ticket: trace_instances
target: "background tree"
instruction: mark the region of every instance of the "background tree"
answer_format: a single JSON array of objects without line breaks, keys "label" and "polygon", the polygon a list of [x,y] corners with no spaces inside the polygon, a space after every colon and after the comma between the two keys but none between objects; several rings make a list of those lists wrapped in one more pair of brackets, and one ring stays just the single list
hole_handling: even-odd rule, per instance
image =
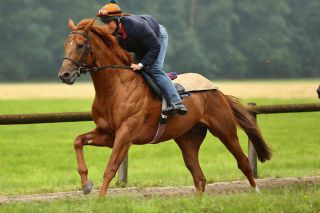
[{"label": "background tree", "polygon": [[209,62],[209,63],[204,70],[210,70],[210,77],[232,77],[245,76],[245,74],[248,70],[246,59],[244,55],[238,50],[233,37],[233,28],[236,22],[239,18],[237,14],[235,14],[233,10],[234,6],[232,0],[216,0],[210,3],[205,0],[199,0],[198,2],[196,22],[195,27],[195,31],[197,34],[196,38],[200,41],[201,45],[205,52],[205,56]]},{"label": "background tree", "polygon": [[247,77],[258,77],[260,76],[273,78],[273,76],[282,77],[293,77],[297,69],[299,69],[299,64],[296,63],[295,55],[290,47],[292,32],[288,26],[284,17],[290,12],[288,4],[283,0],[271,0],[267,1],[259,0],[254,4],[251,0],[244,0],[240,1],[233,0],[234,2],[235,13],[239,15],[239,20],[234,29],[234,33],[233,33],[235,40],[234,46],[246,56],[248,69],[251,72],[247,74]]},{"label": "background tree", "polygon": [[[184,0],[161,0],[155,1],[129,0],[119,0],[119,3],[125,12],[136,14],[150,14],[156,17],[167,29],[169,34],[169,46],[166,63],[166,71],[191,72],[198,72],[210,78],[279,78],[302,77],[320,77],[319,69],[320,61],[318,57],[320,49],[319,31],[320,19],[320,2],[316,0],[301,1],[297,0]],[[32,0],[2,0],[0,4],[0,21],[2,29],[0,44],[0,81],[17,81],[56,80],[56,74],[59,68],[63,54],[63,46],[69,31],[67,24],[69,18],[73,18],[77,23],[84,18],[94,17],[97,12],[106,2],[91,0],[84,1],[74,0],[65,1],[61,0],[50,1]]]},{"label": "background tree", "polygon": [[316,0],[309,0],[307,4],[304,2],[297,0],[287,0],[286,2],[291,5],[291,12],[285,17],[292,33],[291,41],[290,46],[293,52],[296,56],[296,62],[300,65],[300,69],[296,69],[296,76],[320,76],[319,66],[320,68],[319,54],[320,56],[320,34],[319,30],[320,22],[320,2]]}]

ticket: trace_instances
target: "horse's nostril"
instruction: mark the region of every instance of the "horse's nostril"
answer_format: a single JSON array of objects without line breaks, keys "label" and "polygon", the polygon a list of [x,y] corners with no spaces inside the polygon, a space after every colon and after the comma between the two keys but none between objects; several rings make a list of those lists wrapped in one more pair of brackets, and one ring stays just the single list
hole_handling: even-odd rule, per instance
[{"label": "horse's nostril", "polygon": [[65,79],[70,77],[72,75],[68,72],[67,72],[62,75],[63,79],[64,77]]},{"label": "horse's nostril", "polygon": [[57,76],[63,81],[70,79],[72,77],[71,72],[67,72],[69,71],[61,73]]}]

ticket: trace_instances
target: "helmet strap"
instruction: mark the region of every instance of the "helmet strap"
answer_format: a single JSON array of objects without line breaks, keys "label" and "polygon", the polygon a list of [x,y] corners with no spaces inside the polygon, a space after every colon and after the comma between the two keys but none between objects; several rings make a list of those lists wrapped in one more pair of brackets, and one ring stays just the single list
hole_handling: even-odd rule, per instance
[{"label": "helmet strap", "polygon": [[119,32],[120,24],[120,17],[116,17],[114,20],[116,24],[117,28],[116,26],[116,29],[113,34],[117,34],[118,30]]}]

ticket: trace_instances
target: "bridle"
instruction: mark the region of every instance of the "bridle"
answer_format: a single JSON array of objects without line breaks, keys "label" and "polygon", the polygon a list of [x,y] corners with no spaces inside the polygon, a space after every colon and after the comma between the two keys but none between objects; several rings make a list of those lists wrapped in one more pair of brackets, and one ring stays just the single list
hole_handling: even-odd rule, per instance
[{"label": "bridle", "polygon": [[87,40],[85,45],[84,46],[84,52],[80,60],[81,61],[76,61],[67,56],[63,57],[63,60],[68,60],[72,62],[77,68],[78,69],[77,72],[78,77],[89,72],[95,72],[100,70],[115,69],[127,69],[131,70],[133,69],[129,66],[122,65],[118,65],[100,66],[102,67],[94,66],[89,66],[87,65],[88,61],[89,52],[93,53],[93,50],[90,44],[90,38],[89,33],[86,34],[77,30],[73,30],[75,31],[70,32],[70,36],[72,34],[78,34],[84,36]]}]

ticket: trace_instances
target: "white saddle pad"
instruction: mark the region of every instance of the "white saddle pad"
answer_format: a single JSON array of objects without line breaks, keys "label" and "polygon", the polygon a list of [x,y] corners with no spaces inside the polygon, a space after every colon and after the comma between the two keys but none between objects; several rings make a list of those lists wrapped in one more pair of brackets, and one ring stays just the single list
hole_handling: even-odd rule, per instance
[{"label": "white saddle pad", "polygon": [[214,85],[211,81],[199,74],[195,73],[184,73],[186,74],[181,74],[177,76],[177,78],[173,80],[173,83],[177,83],[183,85],[185,89],[187,92],[198,91],[213,90],[218,89],[218,87]]}]

